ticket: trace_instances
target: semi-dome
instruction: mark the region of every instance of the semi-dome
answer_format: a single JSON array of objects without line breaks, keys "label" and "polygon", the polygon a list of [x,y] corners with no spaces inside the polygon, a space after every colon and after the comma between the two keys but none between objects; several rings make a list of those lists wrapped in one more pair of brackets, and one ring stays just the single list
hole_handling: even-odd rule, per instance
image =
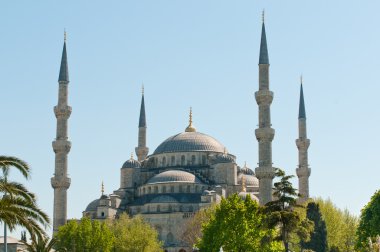
[{"label": "semi-dome", "polygon": [[171,171],[166,171],[158,174],[148,180],[147,184],[161,183],[178,182],[197,183],[201,183],[201,181],[193,174],[184,171],[178,170],[169,170]]},{"label": "semi-dome", "polygon": [[140,162],[134,159],[133,158],[132,156],[131,158],[124,163],[122,167],[123,168],[140,168],[141,166]]},{"label": "semi-dome", "polygon": [[253,175],[246,175],[242,173],[238,175],[238,183],[241,184],[242,184],[242,178],[244,175],[245,179],[245,182],[246,186],[260,187],[259,186],[259,180]]},{"label": "semi-dome", "polygon": [[168,138],[157,147],[153,154],[169,153],[178,152],[197,152],[201,151],[212,152],[217,152],[222,153],[226,151],[225,147],[218,141],[214,138],[205,134],[198,132],[183,132]]},{"label": "semi-dome", "polygon": [[217,163],[233,163],[235,162],[234,158],[230,155],[226,154],[221,155],[217,156],[216,160],[214,161]]}]

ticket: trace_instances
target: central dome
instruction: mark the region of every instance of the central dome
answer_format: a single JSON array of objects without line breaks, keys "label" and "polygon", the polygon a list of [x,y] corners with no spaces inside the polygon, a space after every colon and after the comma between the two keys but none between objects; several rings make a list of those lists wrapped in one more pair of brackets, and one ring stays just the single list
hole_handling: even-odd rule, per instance
[{"label": "central dome", "polygon": [[218,141],[212,137],[202,133],[196,132],[183,132],[168,138],[157,147],[153,154],[169,153],[178,152],[197,152],[201,151],[212,152],[217,152],[222,153],[226,151],[225,147]]}]

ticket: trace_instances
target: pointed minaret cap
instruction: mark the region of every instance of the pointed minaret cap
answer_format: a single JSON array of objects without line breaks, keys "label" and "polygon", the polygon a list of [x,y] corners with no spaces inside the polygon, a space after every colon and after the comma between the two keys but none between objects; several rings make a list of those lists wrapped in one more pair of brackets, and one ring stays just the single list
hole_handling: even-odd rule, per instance
[{"label": "pointed minaret cap", "polygon": [[190,106],[189,120],[189,124],[187,128],[186,127],[185,132],[196,132],[196,128],[193,126],[192,121],[192,109]]},{"label": "pointed minaret cap", "polygon": [[261,40],[260,49],[259,64],[269,64],[269,59],[267,45],[265,28],[264,11],[263,9],[262,16],[262,27]]},{"label": "pointed minaret cap", "polygon": [[300,78],[301,83],[300,88],[300,93],[299,110],[299,114],[298,119],[306,119],[305,105],[304,100],[303,89],[303,85],[302,74],[301,76],[301,80]]},{"label": "pointed minaret cap", "polygon": [[139,123],[139,128],[142,127],[146,127],[146,119],[145,110],[144,93],[144,86],[142,83],[142,96],[140,112]]},{"label": "pointed minaret cap", "polygon": [[64,31],[64,42],[62,54],[60,69],[58,82],[69,82],[68,62],[67,58],[66,45],[66,31]]}]

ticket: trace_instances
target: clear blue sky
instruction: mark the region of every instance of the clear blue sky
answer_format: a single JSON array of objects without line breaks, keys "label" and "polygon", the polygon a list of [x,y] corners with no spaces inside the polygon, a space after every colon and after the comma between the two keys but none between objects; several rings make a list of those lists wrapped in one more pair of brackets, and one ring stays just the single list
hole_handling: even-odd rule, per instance
[{"label": "clear blue sky", "polygon": [[[151,1],[5,1],[0,4],[1,43],[0,50],[0,111],[2,118],[0,125],[0,154],[17,156],[29,162],[33,170],[32,179],[25,183],[29,189],[37,194],[40,207],[52,216],[53,192],[50,183],[54,170],[54,155],[51,144],[55,136],[56,120],[52,109],[57,103],[59,66],[62,49],[64,27],[68,33],[67,45],[70,77],[69,102],[73,109],[69,124],[69,139],[73,142],[69,158],[69,172],[72,182],[68,195],[68,218],[80,218],[88,202],[100,196],[100,181],[104,180],[106,192],[110,193],[119,187],[120,166],[129,158],[137,143],[138,116],[141,96],[141,82],[145,84],[148,142],[151,153],[166,138],[184,130],[187,125],[189,106],[193,107],[194,123],[199,131],[213,136],[225,145],[242,166],[245,160],[252,169],[257,162],[257,143],[254,134],[258,119],[258,110],[253,94],[258,88],[258,59],[261,25],[261,11],[265,8],[268,47],[271,66],[270,71],[271,88],[275,95],[272,107],[272,123],[276,133],[273,143],[273,164],[294,175],[297,164],[297,122],[299,91],[299,75],[303,73],[308,130],[311,145],[309,151],[309,161],[312,171],[310,182],[311,195],[331,199],[341,208],[347,208],[356,215],[374,192],[380,187],[378,158],[380,151],[379,86],[380,32],[379,1],[224,1],[220,0],[168,1]],[[21,179],[15,173],[13,179]]]}]

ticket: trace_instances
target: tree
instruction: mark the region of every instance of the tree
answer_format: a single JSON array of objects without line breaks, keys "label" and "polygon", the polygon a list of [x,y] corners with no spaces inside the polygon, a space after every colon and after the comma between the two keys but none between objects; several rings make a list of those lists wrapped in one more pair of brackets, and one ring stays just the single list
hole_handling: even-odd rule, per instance
[{"label": "tree", "polygon": [[114,241],[114,236],[108,227],[104,222],[100,222],[96,220],[91,221],[90,219],[86,218],[82,218],[79,222],[75,220],[71,220],[66,224],[60,227],[55,237],[57,239],[55,247],[56,251],[61,252],[110,252],[113,247]]},{"label": "tree", "polygon": [[53,238],[50,240],[48,236],[42,237],[34,235],[32,236],[31,237],[31,243],[27,243],[27,242],[22,240],[22,242],[26,247],[26,251],[29,252],[48,252],[52,251],[54,245],[55,245],[56,240],[57,239]]},{"label": "tree", "polygon": [[117,219],[113,220],[108,220],[107,225],[115,238],[114,243],[114,250],[120,252],[156,252],[162,250],[161,243],[158,239],[158,234],[156,230],[143,220],[142,216],[137,216],[130,218],[126,213],[122,213]]},{"label": "tree", "polygon": [[324,200],[320,198],[312,200],[318,204],[324,220],[326,224],[327,234],[327,241],[331,252],[332,251],[336,251],[353,252],[355,243],[355,235],[358,221],[356,217],[350,214],[348,210],[342,210],[337,207],[330,199]]},{"label": "tree", "polygon": [[41,237],[45,235],[44,229],[40,225],[46,227],[50,221],[48,215],[38,208],[35,195],[27,190],[22,184],[15,182],[8,181],[8,176],[11,168],[18,170],[22,174],[24,178],[29,179],[30,177],[30,168],[27,163],[15,157],[5,156],[0,156],[0,168],[2,172],[0,179],[0,194],[2,194],[2,198],[0,201],[0,221],[3,223],[12,231],[18,226],[25,227],[31,235],[37,235]]},{"label": "tree", "polygon": [[310,238],[310,234],[313,229],[313,223],[306,218],[302,219],[300,214],[294,209],[302,206],[296,204],[296,198],[298,195],[295,188],[294,188],[289,180],[295,176],[287,176],[284,171],[280,169],[276,169],[276,177],[280,178],[279,182],[274,183],[273,194],[275,200],[271,201],[266,204],[266,211],[268,214],[268,225],[272,228],[278,227],[280,229],[280,233],[279,237],[283,243],[286,252],[289,252],[289,243],[292,234],[296,234],[302,241],[308,241]]},{"label": "tree", "polygon": [[370,202],[361,210],[360,221],[357,230],[356,234],[357,238],[356,247],[359,251],[364,251],[370,244],[369,240],[371,240],[371,243],[376,243],[377,237],[380,233],[380,190],[377,190],[371,198]]},{"label": "tree", "polygon": [[182,241],[183,241],[191,247],[195,247],[194,246],[198,240],[202,238],[202,226],[209,221],[212,215],[215,214],[216,205],[215,205],[210,206],[210,207],[199,210],[201,211],[196,212],[194,216],[191,218],[184,224],[185,230],[181,237]]},{"label": "tree", "polygon": [[236,194],[234,194],[227,198],[228,199],[223,198],[220,204],[216,206],[215,212],[211,217],[209,221],[203,225],[203,236],[197,244],[197,247],[203,252],[213,252],[218,251],[223,246],[223,251],[248,252],[254,252],[258,251],[262,252],[269,251],[282,251],[281,244],[272,240],[275,230],[273,229],[269,229],[264,225],[265,217],[261,207],[248,196],[244,201]]},{"label": "tree", "polygon": [[311,221],[314,223],[314,230],[312,234],[311,233],[310,241],[306,242],[301,242],[301,245],[302,249],[310,249],[314,251],[323,252],[328,252],[327,235],[326,223],[325,222],[322,217],[318,204],[314,202],[309,202],[307,206],[306,217]]}]

